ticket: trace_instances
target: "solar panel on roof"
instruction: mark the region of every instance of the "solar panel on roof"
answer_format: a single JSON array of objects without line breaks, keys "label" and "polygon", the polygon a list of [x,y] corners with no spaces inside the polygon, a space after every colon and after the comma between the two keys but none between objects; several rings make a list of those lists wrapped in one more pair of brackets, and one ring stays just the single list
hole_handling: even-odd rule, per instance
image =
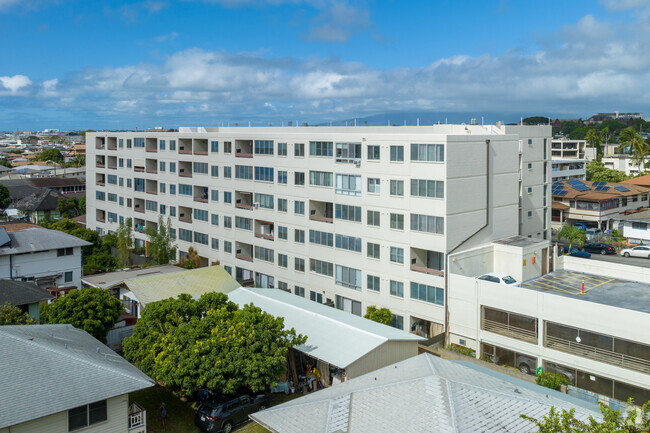
[{"label": "solar panel on roof", "polygon": [[598,187],[605,185],[607,183],[604,181],[595,181],[594,183],[593,181],[593,186]]},{"label": "solar panel on roof", "polygon": [[568,191],[564,190],[562,191],[561,191],[554,195],[562,196],[566,195]]},{"label": "solar panel on roof", "polygon": [[614,189],[615,189],[622,192],[630,191],[629,189],[623,186],[615,186]]},{"label": "solar panel on roof", "polygon": [[595,188],[595,191],[606,191],[610,189],[610,188],[611,187],[602,185]]}]

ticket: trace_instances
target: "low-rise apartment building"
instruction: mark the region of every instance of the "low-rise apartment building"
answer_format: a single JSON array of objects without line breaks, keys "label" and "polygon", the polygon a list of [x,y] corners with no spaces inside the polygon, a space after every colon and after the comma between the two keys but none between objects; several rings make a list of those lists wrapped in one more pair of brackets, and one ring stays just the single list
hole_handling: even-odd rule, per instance
[{"label": "low-rise apartment building", "polygon": [[218,261],[241,283],[251,283],[259,287],[275,287],[361,315],[369,305],[388,306],[394,314],[393,326],[408,330],[417,327],[424,336],[437,335],[444,329],[447,253],[515,234],[550,239],[550,126],[457,125],[411,127],[181,128],[179,132],[100,132],[87,134],[88,173],[87,226],[103,233],[115,231],[126,218],[134,219],[136,247],[146,244],[145,227],[157,227],[158,217],[170,218],[181,256],[192,246],[206,262]]},{"label": "low-rise apartment building", "polygon": [[636,176],[650,172],[650,157],[646,157],[645,160],[648,167],[644,166],[644,164],[639,164],[635,161],[633,161],[631,156],[627,154],[618,154],[614,155],[608,155],[602,158],[603,165],[607,168],[624,172],[628,176]]},{"label": "low-rise apartment building", "polygon": [[553,139],[551,143],[552,161],[552,181],[570,180],[577,179],[586,179],[586,165],[590,160],[595,159],[595,149],[587,147],[587,142],[584,140],[573,140],[563,138],[559,139]]}]

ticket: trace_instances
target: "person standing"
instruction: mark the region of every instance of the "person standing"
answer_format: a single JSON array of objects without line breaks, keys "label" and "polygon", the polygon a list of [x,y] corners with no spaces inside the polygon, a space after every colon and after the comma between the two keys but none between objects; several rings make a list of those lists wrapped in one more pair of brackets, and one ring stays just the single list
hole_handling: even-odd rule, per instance
[{"label": "person standing", "polygon": [[164,401],[163,400],[159,410],[163,430],[166,430],[167,424],[167,409],[166,402]]}]

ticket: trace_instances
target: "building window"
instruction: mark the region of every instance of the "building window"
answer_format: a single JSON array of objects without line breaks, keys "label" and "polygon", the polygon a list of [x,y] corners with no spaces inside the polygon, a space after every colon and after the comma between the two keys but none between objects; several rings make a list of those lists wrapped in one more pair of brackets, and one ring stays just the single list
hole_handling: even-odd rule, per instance
[{"label": "building window", "polygon": [[254,153],[264,155],[274,155],[274,141],[270,140],[254,140]]},{"label": "building window", "polygon": [[171,217],[175,217],[176,215],[176,207],[172,206],[170,206],[169,209],[170,210],[169,214]]},{"label": "building window", "polygon": [[211,200],[217,202],[219,201],[219,191],[214,189],[212,189],[211,192]]},{"label": "building window", "polygon": [[354,315],[361,316],[361,302],[346,298],[336,294],[335,301],[336,299],[336,308],[338,309]]},{"label": "building window", "polygon": [[211,168],[211,176],[213,177],[217,177],[219,176],[219,172],[218,168],[220,168],[216,165],[212,165]]},{"label": "building window", "polygon": [[211,248],[215,250],[219,250],[219,239],[215,238],[211,238]]},{"label": "building window", "polygon": [[367,213],[367,225],[380,227],[380,212],[378,211],[374,211],[368,210]]},{"label": "building window", "polygon": [[240,229],[247,230],[252,230],[253,228],[252,224],[252,220],[253,219],[236,216],[235,219],[235,227]]},{"label": "building window", "polygon": [[310,271],[323,275],[331,277],[333,276],[333,264],[331,263],[315,259],[310,259]]},{"label": "building window", "polygon": [[339,285],[356,290],[361,290],[361,270],[346,267],[338,265],[336,265],[336,284]]},{"label": "building window", "polygon": [[294,241],[298,243],[305,243],[305,234],[304,230],[296,229],[294,231]]},{"label": "building window", "polygon": [[211,224],[217,226],[219,225],[219,215],[217,214],[211,214]]},{"label": "building window", "polygon": [[278,198],[278,211],[281,212],[287,212],[287,203],[288,203],[287,199]]},{"label": "building window", "polygon": [[330,172],[314,171],[310,171],[310,185],[321,186],[332,187],[333,183],[333,174]]},{"label": "building window", "polygon": [[295,143],[294,146],[294,156],[299,157],[304,157],[305,152],[304,149],[304,143]]},{"label": "building window", "polygon": [[274,209],[274,196],[272,195],[267,194],[255,193],[254,198],[255,203],[258,203],[260,208],[269,209]]},{"label": "building window", "polygon": [[287,227],[282,226],[278,226],[278,238],[283,240],[287,240],[288,236],[288,231]]},{"label": "building window", "polygon": [[206,210],[196,209],[196,207],[193,211],[194,220],[195,219],[201,221],[208,221],[208,211]]},{"label": "building window", "polygon": [[373,291],[379,292],[380,290],[380,280],[379,276],[367,275],[367,289]]},{"label": "building window", "polygon": [[133,141],[133,147],[136,148],[144,147],[145,143],[145,139],[143,138],[134,138]]},{"label": "building window", "polygon": [[107,400],[103,400],[98,402],[93,403],[68,410],[68,431],[72,431],[99,423],[107,420]]},{"label": "building window", "polygon": [[166,165],[165,161],[160,161],[159,164],[159,171],[164,172],[166,171]]},{"label": "building window", "polygon": [[278,257],[278,266],[285,268],[289,267],[288,266],[288,256],[284,254],[280,254],[279,252]]},{"label": "building window", "polygon": [[403,196],[404,194],[404,182],[401,180],[390,180],[390,195],[397,196]]},{"label": "building window", "polygon": [[336,194],[349,195],[360,196],[362,187],[361,184],[361,176],[357,175],[352,175],[336,174]]},{"label": "building window", "polygon": [[416,231],[432,233],[440,234],[444,234],[444,217],[430,216],[425,215],[411,214],[411,230]]},{"label": "building window", "polygon": [[232,201],[232,193],[230,192],[224,191],[223,195],[224,199],[224,203],[230,204]]},{"label": "building window", "polygon": [[176,171],[176,163],[174,162],[170,162],[169,165],[169,172],[171,173],[175,173]]},{"label": "building window", "polygon": [[73,280],[73,272],[71,271],[66,271],[64,275],[64,282],[67,283],[72,282]]},{"label": "building window", "polygon": [[200,233],[198,232],[194,232],[194,242],[204,245],[208,245],[208,242],[209,238],[207,234]]},{"label": "building window", "polygon": [[224,178],[231,178],[232,176],[232,167],[228,166],[224,166],[223,168],[223,172]]},{"label": "building window", "polygon": [[303,172],[295,172],[294,177],[294,184],[297,186],[301,186],[305,184],[305,173]]},{"label": "building window", "polygon": [[370,160],[379,160],[380,158],[380,146],[376,145],[369,145],[367,149],[367,159]]},{"label": "building window", "polygon": [[304,287],[296,286],[294,288],[294,294],[296,295],[304,298],[305,296],[305,291]]},{"label": "building window", "polygon": [[175,195],[176,193],[176,185],[174,184],[170,184],[169,187],[169,191],[170,195]]},{"label": "building window", "polygon": [[322,299],[323,299],[322,293],[319,293],[314,291],[310,291],[310,300],[313,301],[320,303],[322,303]]},{"label": "building window", "polygon": [[444,144],[421,144],[411,143],[411,161],[444,162]]},{"label": "building window", "polygon": [[232,217],[228,216],[224,216],[223,218],[223,222],[224,228],[232,228]]},{"label": "building window", "polygon": [[217,153],[218,151],[219,145],[218,141],[211,141],[211,152],[213,153]]},{"label": "building window", "polygon": [[166,148],[166,141],[164,140],[159,140],[159,150],[165,150]]},{"label": "building window", "polygon": [[254,249],[254,255],[255,259],[256,259],[272,263],[274,263],[274,258],[275,254],[273,249],[265,248],[266,247],[255,246]]},{"label": "building window", "polygon": [[350,221],[361,222],[361,207],[355,206],[336,204],[335,207],[335,218]]},{"label": "building window", "polygon": [[310,243],[331,247],[333,246],[334,241],[333,239],[334,237],[332,233],[322,232],[323,231],[309,230],[309,239]]},{"label": "building window", "polygon": [[166,191],[166,184],[164,183],[160,183],[159,186],[159,192],[161,193],[165,193]]},{"label": "building window", "polygon": [[311,141],[310,144],[310,156],[327,157],[333,157],[333,142]]},{"label": "building window", "polygon": [[224,241],[224,252],[228,253],[232,253],[232,243],[229,241]]},{"label": "building window", "polygon": [[237,165],[235,167],[235,179],[252,180],[253,178],[253,167],[249,166],[245,166]]},{"label": "building window", "polygon": [[372,243],[368,242],[367,245],[367,256],[371,258],[378,259],[380,259],[380,244]]},{"label": "building window", "polygon": [[395,328],[403,330],[403,316],[401,316],[393,314],[392,317],[390,326],[394,327]]},{"label": "building window", "polygon": [[198,162],[194,162],[193,165],[193,172],[196,174],[207,174],[208,172],[208,163]]},{"label": "building window", "polygon": [[192,196],[193,194],[193,190],[192,185],[183,184],[179,184],[178,186],[178,190],[179,194],[184,195]]},{"label": "building window", "polygon": [[380,179],[378,178],[368,178],[367,183],[367,189],[369,193],[380,193]]},{"label": "building window", "polygon": [[273,182],[274,180],[274,169],[270,167],[257,167],[256,165],[255,170],[255,180],[258,181]]},{"label": "building window", "polygon": [[287,156],[287,143],[278,143],[278,156]]},{"label": "building window", "polygon": [[423,197],[436,198],[444,198],[444,181],[427,180],[419,179],[411,179],[411,196]]},{"label": "building window", "polygon": [[444,305],[444,289],[423,284],[419,284],[411,281],[411,290],[410,297],[413,299],[419,300],[439,305]]},{"label": "building window", "polygon": [[170,140],[170,145],[169,147],[170,151],[175,151],[176,149],[176,140]]},{"label": "building window", "polygon": [[179,239],[183,241],[190,242],[192,242],[192,231],[184,229],[180,228],[182,229],[179,229]]},{"label": "building window", "polygon": [[404,160],[404,147],[402,146],[390,146],[390,161],[397,162],[403,162]]},{"label": "building window", "polygon": [[390,282],[390,294],[394,296],[401,297],[403,298],[404,294],[403,293],[403,284],[404,283],[392,280]]},{"label": "building window", "polygon": [[287,184],[288,177],[287,172],[287,171],[278,170],[278,183],[281,184]]},{"label": "building window", "polygon": [[391,213],[390,216],[390,228],[392,229],[403,230],[404,228],[404,215],[400,214]]},{"label": "building window", "polygon": [[305,203],[302,201],[295,201],[294,206],[294,210],[295,214],[304,215],[305,213]]},{"label": "building window", "polygon": [[391,245],[390,250],[390,261],[396,263],[403,264],[404,262],[404,252],[403,248],[393,247]]},{"label": "building window", "polygon": [[301,258],[297,258],[297,256],[294,260],[294,269],[299,272],[304,272],[305,270],[305,260]]},{"label": "building window", "polygon": [[361,143],[336,143],[336,162],[351,163],[359,162],[361,159]]},{"label": "building window", "polygon": [[361,252],[362,242],[361,238],[337,234],[336,237],[336,248],[343,249],[356,252]]},{"label": "building window", "polygon": [[224,153],[232,153],[232,142],[227,141],[223,143],[223,149]]}]

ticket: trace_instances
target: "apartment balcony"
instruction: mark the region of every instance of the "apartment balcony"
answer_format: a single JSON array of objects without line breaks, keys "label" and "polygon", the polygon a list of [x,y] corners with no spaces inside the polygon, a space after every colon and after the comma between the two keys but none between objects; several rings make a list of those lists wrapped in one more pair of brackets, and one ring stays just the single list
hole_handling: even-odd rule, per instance
[{"label": "apartment balcony", "polygon": [[192,139],[184,138],[180,138],[178,141],[178,153],[183,154],[187,154],[191,155],[192,153]]},{"label": "apartment balcony", "polygon": [[483,318],[482,323],[482,329],[491,332],[528,342],[533,344],[537,344],[538,337],[536,332],[526,329],[511,325],[507,325],[499,322],[493,321]]},{"label": "apartment balcony", "polygon": [[208,203],[208,199],[206,198],[196,197],[195,196],[193,200],[196,202],[204,203]]},{"label": "apartment balcony", "polygon": [[108,137],[107,148],[109,150],[117,150],[117,138],[115,137]]},{"label": "apartment balcony", "polygon": [[241,203],[236,203],[235,206],[235,208],[250,210],[254,210],[254,206],[252,205],[245,204]]},{"label": "apartment balcony", "polygon": [[193,154],[196,155],[208,155],[208,140],[206,139],[194,139],[192,144]]},{"label": "apartment balcony", "polygon": [[146,152],[149,152],[156,153],[158,150],[154,148],[146,148]]},{"label": "apartment balcony", "polygon": [[147,172],[145,173],[152,174],[157,174],[158,172],[158,170],[156,169],[147,168],[145,171]]},{"label": "apartment balcony", "polygon": [[96,221],[99,222],[104,223],[105,221],[106,216],[106,212],[103,210],[97,209],[96,212]]},{"label": "apartment balcony", "polygon": [[155,153],[158,151],[158,146],[157,139],[155,138],[146,138],[145,142],[146,152],[150,152]]},{"label": "apartment balcony", "polygon": [[96,221],[99,222],[103,223],[105,222],[105,218],[101,217],[97,216],[99,217],[96,217]]},{"label": "apartment balcony", "polygon": [[234,256],[238,259],[250,262],[253,262],[253,258],[249,256],[247,256],[243,254],[237,254]]},{"label": "apartment balcony", "polygon": [[96,184],[96,185],[101,186],[105,186],[105,182],[101,181],[97,181]]},{"label": "apartment balcony", "polygon": [[97,168],[105,168],[105,164],[97,162],[96,165]]},{"label": "apartment balcony", "polygon": [[333,223],[333,207],[334,207],[332,202],[325,202],[313,200],[309,200],[309,219],[314,221],[318,221],[328,223]]},{"label": "apartment balcony", "polygon": [[413,271],[431,275],[444,276],[444,264],[445,258],[444,253],[416,248],[411,248],[410,251],[411,264],[410,269]]},{"label": "apartment balcony", "polygon": [[111,164],[107,165],[107,168],[110,169],[116,170],[117,169],[117,165],[109,165]]},{"label": "apartment balcony", "polygon": [[255,237],[272,241],[274,241],[274,223],[266,221],[255,220],[254,227],[255,225]]},{"label": "apartment balcony", "polygon": [[193,189],[193,199],[195,202],[208,203],[208,194],[209,190],[208,187],[200,186],[194,186]]},{"label": "apartment balcony", "polygon": [[318,215],[310,215],[309,219],[314,221],[318,221],[328,223],[333,223],[333,218],[329,217],[326,217]]},{"label": "apartment balcony", "polygon": [[95,147],[97,150],[101,150],[105,149],[105,138],[103,137],[96,137],[96,140]]},{"label": "apartment balcony", "polygon": [[192,178],[192,172],[181,171],[183,169],[179,170],[179,176],[182,177],[188,178]]},{"label": "apartment balcony", "polygon": [[205,151],[201,150],[196,150],[192,153],[195,155],[199,155],[206,156],[208,155],[208,151],[206,149]]},{"label": "apartment balcony", "polygon": [[146,193],[147,194],[157,195],[157,191],[156,190],[152,190],[148,189],[145,191]]},{"label": "apartment balcony", "polygon": [[134,166],[133,170],[135,171],[133,172],[145,172],[145,168],[141,166]]},{"label": "apartment balcony", "polygon": [[190,149],[179,149],[178,153],[181,154],[186,154],[190,155],[192,154],[192,150]]},{"label": "apartment balcony", "polygon": [[250,192],[239,191],[235,191],[235,207],[241,209],[254,210],[253,198],[253,194]]},{"label": "apartment balcony", "polygon": [[411,268],[411,271],[419,272],[427,274],[440,276],[444,276],[444,271],[442,271],[435,269],[424,267],[423,266],[411,265],[410,270]]},{"label": "apartment balcony", "polygon": [[190,223],[190,225],[193,221],[191,217],[184,216],[180,216],[178,217],[179,221],[186,223]]},{"label": "apartment balcony", "polygon": [[143,213],[144,214],[145,212],[144,207],[140,206],[136,206],[138,205],[134,206],[134,211],[139,213]]},{"label": "apartment balcony", "polygon": [[251,153],[244,153],[238,152],[234,155],[237,157],[246,158],[253,158],[253,154]]},{"label": "apartment balcony", "polygon": [[253,140],[235,140],[235,156],[245,158],[253,158]]}]

